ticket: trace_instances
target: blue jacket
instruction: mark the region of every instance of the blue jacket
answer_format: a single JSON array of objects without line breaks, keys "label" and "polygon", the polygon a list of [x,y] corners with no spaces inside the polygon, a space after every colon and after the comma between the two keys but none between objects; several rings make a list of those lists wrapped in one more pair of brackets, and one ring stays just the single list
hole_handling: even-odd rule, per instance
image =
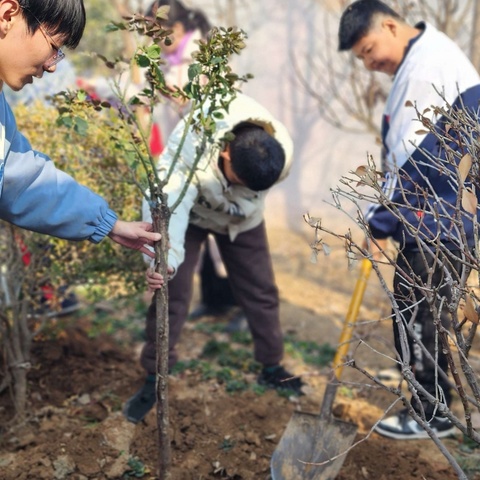
[{"label": "blue jacket", "polygon": [[[473,113],[478,111],[480,98],[480,77],[467,57],[453,41],[429,24],[419,24],[424,30],[420,36],[413,40],[402,63],[396,73],[385,107],[382,126],[382,138],[387,167],[386,181],[383,191],[405,221],[401,220],[389,210],[389,206],[372,205],[367,213],[367,218],[372,234],[376,238],[393,237],[403,248],[416,249],[420,247],[419,238],[438,239],[449,249],[455,249],[466,242],[458,239],[463,235],[455,225],[455,220],[462,220],[467,243],[472,246],[474,242],[472,215],[459,207],[459,190],[455,175],[445,175],[446,170],[454,171],[454,167],[446,159],[446,153],[439,143],[437,136],[432,133],[425,134],[426,128],[418,121],[415,109],[407,103],[415,104],[419,112],[424,112],[436,126],[437,130],[445,130],[445,119],[434,115],[433,106],[459,105]],[[458,150],[458,145],[452,142],[449,147]],[[406,224],[414,225],[414,229],[407,229]]]},{"label": "blue jacket", "polygon": [[0,218],[20,227],[30,230],[70,240],[89,240],[97,244],[111,231],[117,219],[116,214],[108,208],[108,204],[104,199],[78,183],[70,176],[56,168],[50,158],[33,150],[28,141],[18,130],[12,111],[5,99],[4,94],[0,92]]}]

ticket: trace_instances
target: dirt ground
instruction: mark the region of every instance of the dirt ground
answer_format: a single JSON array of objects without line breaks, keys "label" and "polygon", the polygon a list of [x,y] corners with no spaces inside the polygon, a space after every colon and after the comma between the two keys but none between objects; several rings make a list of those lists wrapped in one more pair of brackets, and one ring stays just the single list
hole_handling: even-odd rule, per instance
[{"label": "dirt ground", "polygon": [[[13,411],[9,393],[0,394],[0,480],[95,480],[136,478],[155,479],[158,459],[156,416],[154,410],[137,426],[122,418],[121,405],[142,382],[143,373],[138,363],[141,342],[132,340],[122,329],[90,337],[92,317],[107,307],[72,315],[59,338],[38,340],[34,345],[32,369],[29,373],[29,416],[25,423],[14,428],[8,423]],[[311,365],[293,348],[286,348],[285,366],[304,379],[306,395],[297,399],[284,397],[271,390],[263,392],[254,389],[256,372],[241,371],[241,377],[250,388],[230,393],[218,377],[208,378],[197,369],[191,368],[171,376],[169,389],[172,450],[172,480],[204,480],[208,479],[265,480],[270,478],[270,459],[294,410],[317,413],[321,403],[329,369]],[[320,257],[317,264],[310,263],[309,236],[273,229],[270,239],[281,298],[281,319],[286,335],[299,341],[336,346],[357,274],[356,270],[349,271],[342,248],[334,246],[329,257]],[[347,367],[343,373],[344,386],[337,393],[335,412],[344,419],[359,425],[355,445],[348,453],[337,480],[452,480],[458,477],[431,440],[398,442],[385,439],[372,432],[372,427],[393,404],[393,410],[398,408],[393,394],[376,387],[355,369]],[[360,313],[351,352],[358,366],[373,374],[394,364],[388,357],[392,355],[388,302],[376,278],[371,278]],[[182,361],[199,359],[206,343],[211,340],[230,342],[230,337],[221,330],[226,318],[206,317],[187,323],[180,347]],[[479,465],[476,450],[467,450],[460,434],[444,442],[450,451],[465,464]],[[142,316],[137,310],[119,311],[110,305],[109,315],[128,317],[129,322],[142,326]],[[478,480],[480,476],[469,472],[469,478]]]}]

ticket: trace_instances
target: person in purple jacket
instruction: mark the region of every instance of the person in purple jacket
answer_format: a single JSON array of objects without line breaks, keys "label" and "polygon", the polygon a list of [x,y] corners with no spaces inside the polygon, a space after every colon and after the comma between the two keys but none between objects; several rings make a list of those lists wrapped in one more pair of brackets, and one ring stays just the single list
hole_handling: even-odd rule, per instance
[{"label": "person in purple jacket", "polygon": [[[151,256],[152,252],[145,247],[160,239],[160,234],[152,232],[152,225],[146,222],[126,222],[118,219],[105,200],[55,167],[53,162],[45,155],[32,149],[26,138],[18,131],[13,114],[2,91],[0,94],[0,218],[22,228],[74,241],[87,240],[97,243],[107,236],[121,245],[138,250]],[[0,88],[7,84],[15,92],[47,73],[54,73],[57,65],[65,56],[63,48],[76,48],[82,36],[86,20],[83,0],[0,0]]]},{"label": "person in purple jacket", "polygon": [[[440,132],[446,131],[447,118],[437,115],[434,107],[450,106],[476,115],[480,98],[480,77],[462,50],[442,32],[424,21],[412,26],[386,4],[378,0],[358,0],[349,5],[342,14],[339,29],[339,51],[351,50],[368,70],[385,73],[392,78],[392,85],[384,108],[382,134],[386,181],[383,186],[386,202],[373,204],[367,213],[366,219],[374,242],[370,242],[371,254],[375,258],[379,246],[384,251],[388,237],[395,239],[399,247],[393,284],[396,307],[393,311],[393,331],[399,366],[404,372],[410,368],[416,380],[428,394],[413,390],[409,407],[379,422],[375,429],[379,434],[396,439],[429,438],[428,433],[408,414],[413,410],[428,423],[438,437],[446,437],[456,430],[445,414],[452,401],[452,389],[446,375],[448,363],[436,325],[437,319],[433,312],[437,311],[443,328],[449,329],[452,284],[468,275],[468,256],[475,243],[475,216],[458,208],[459,187],[456,182],[455,163],[450,161],[449,152],[457,152],[457,159],[463,156],[459,142],[451,141],[445,149],[434,133],[423,131],[412,105],[425,114]],[[400,333],[406,331],[406,342]]]}]

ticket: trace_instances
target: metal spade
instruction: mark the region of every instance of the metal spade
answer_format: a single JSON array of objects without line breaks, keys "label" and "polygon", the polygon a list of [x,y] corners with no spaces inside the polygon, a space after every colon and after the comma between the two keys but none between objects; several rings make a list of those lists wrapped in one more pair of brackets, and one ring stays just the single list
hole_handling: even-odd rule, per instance
[{"label": "metal spade", "polygon": [[344,358],[348,352],[350,342],[372,266],[370,260],[362,259],[360,274],[355,287],[344,323],[337,350],[333,362],[333,369],[324,396],[319,414],[314,414],[303,412],[294,412],[272,456],[271,463],[271,472],[272,480],[333,480],[337,475],[346,457],[344,453],[353,443],[357,430],[357,425],[334,418],[332,414],[332,408],[343,367]]}]

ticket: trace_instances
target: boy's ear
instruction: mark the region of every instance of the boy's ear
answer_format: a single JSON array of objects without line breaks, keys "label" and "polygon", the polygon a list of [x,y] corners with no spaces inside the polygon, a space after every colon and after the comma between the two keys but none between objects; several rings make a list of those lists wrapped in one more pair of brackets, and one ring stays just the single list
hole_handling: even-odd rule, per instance
[{"label": "boy's ear", "polygon": [[224,146],[223,150],[221,151],[219,155],[224,159],[228,160],[232,159],[230,157],[230,144],[228,143],[227,142]]},{"label": "boy's ear", "polygon": [[12,25],[12,22],[16,20],[21,13],[21,8],[17,0],[0,0],[0,35],[2,39],[8,32]]},{"label": "boy's ear", "polygon": [[389,17],[386,17],[382,22],[382,28],[384,29],[390,33],[394,36],[396,36],[398,31],[398,23],[393,18]]}]

